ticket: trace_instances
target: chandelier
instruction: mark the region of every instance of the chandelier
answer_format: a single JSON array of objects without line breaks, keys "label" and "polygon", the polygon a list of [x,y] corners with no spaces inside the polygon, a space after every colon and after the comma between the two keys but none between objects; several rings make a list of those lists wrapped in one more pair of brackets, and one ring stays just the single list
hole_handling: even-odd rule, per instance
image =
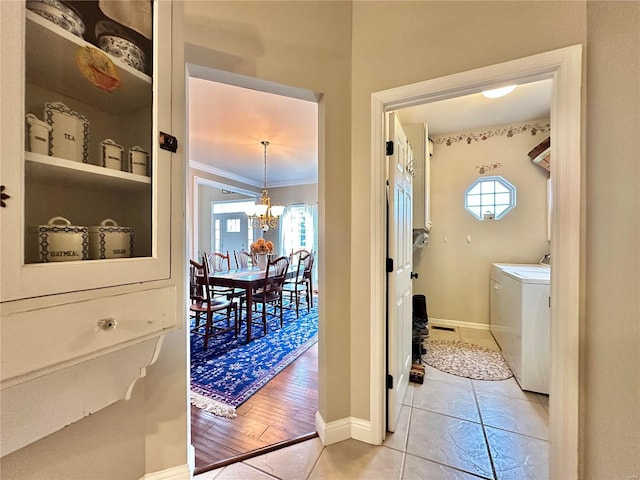
[{"label": "chandelier", "polygon": [[271,206],[271,203],[267,188],[267,148],[270,142],[265,140],[260,142],[264,147],[264,185],[259,203],[251,206],[247,208],[246,213],[248,217],[251,228],[258,228],[264,231],[278,227],[279,218],[282,214],[284,210],[285,206]]}]

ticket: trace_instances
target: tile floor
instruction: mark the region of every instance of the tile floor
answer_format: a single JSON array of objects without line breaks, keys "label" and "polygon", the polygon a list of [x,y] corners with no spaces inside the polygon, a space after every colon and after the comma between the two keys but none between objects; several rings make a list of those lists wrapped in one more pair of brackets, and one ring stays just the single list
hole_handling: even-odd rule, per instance
[{"label": "tile floor", "polygon": [[[503,381],[477,381],[451,375],[427,366],[423,385],[410,384],[396,432],[387,436],[383,446],[374,446],[353,440],[347,440],[324,448],[318,438],[196,476],[195,480],[361,480],[419,480],[471,480],[479,478],[497,480],[543,480],[547,478],[548,452],[548,396],[521,391],[514,378]],[[457,339],[499,350],[489,331],[458,327],[456,332],[431,329],[430,340],[444,338]]]}]

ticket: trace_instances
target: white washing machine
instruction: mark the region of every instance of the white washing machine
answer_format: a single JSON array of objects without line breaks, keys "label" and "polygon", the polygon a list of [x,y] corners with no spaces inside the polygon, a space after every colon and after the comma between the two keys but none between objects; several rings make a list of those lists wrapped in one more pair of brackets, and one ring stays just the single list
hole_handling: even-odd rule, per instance
[{"label": "white washing machine", "polygon": [[522,389],[545,394],[549,394],[550,318],[550,266],[537,264],[511,264],[493,263],[491,269],[490,318],[492,334],[498,343],[506,360]]}]

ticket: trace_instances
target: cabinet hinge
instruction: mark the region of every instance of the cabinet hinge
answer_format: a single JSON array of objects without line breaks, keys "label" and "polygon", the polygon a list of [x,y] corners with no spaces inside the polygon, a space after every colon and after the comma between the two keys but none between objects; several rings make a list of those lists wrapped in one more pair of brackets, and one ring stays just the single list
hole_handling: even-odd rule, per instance
[{"label": "cabinet hinge", "polygon": [[393,376],[389,374],[387,376],[387,388],[389,389],[393,389]]},{"label": "cabinet hinge", "polygon": [[387,258],[386,261],[386,272],[389,273],[393,272],[394,270],[394,262],[392,258]]},{"label": "cabinet hinge", "polygon": [[160,131],[160,135],[159,144],[160,148],[167,150],[173,153],[177,152],[178,143],[177,138],[169,134]]},{"label": "cabinet hinge", "polygon": [[394,154],[394,142],[392,141],[387,141],[386,144],[386,155],[389,156]]}]

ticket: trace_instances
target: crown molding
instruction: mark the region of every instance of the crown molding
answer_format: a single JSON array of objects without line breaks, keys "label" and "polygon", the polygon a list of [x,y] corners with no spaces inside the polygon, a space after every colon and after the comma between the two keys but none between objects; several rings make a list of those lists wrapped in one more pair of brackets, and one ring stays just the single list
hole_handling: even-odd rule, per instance
[{"label": "crown molding", "polygon": [[[207,164],[193,160],[189,160],[189,166],[190,168],[231,180],[262,189],[264,184],[248,178],[222,169],[217,168]],[[317,184],[318,182],[317,178],[303,178],[287,182],[273,182],[268,184],[268,188],[278,188],[313,184]]]},{"label": "crown molding", "polygon": [[261,188],[263,184],[252,179],[232,173],[222,169],[217,168],[207,164],[193,160],[190,160],[189,163],[190,168],[191,168],[227,179],[239,182],[256,187]]}]

